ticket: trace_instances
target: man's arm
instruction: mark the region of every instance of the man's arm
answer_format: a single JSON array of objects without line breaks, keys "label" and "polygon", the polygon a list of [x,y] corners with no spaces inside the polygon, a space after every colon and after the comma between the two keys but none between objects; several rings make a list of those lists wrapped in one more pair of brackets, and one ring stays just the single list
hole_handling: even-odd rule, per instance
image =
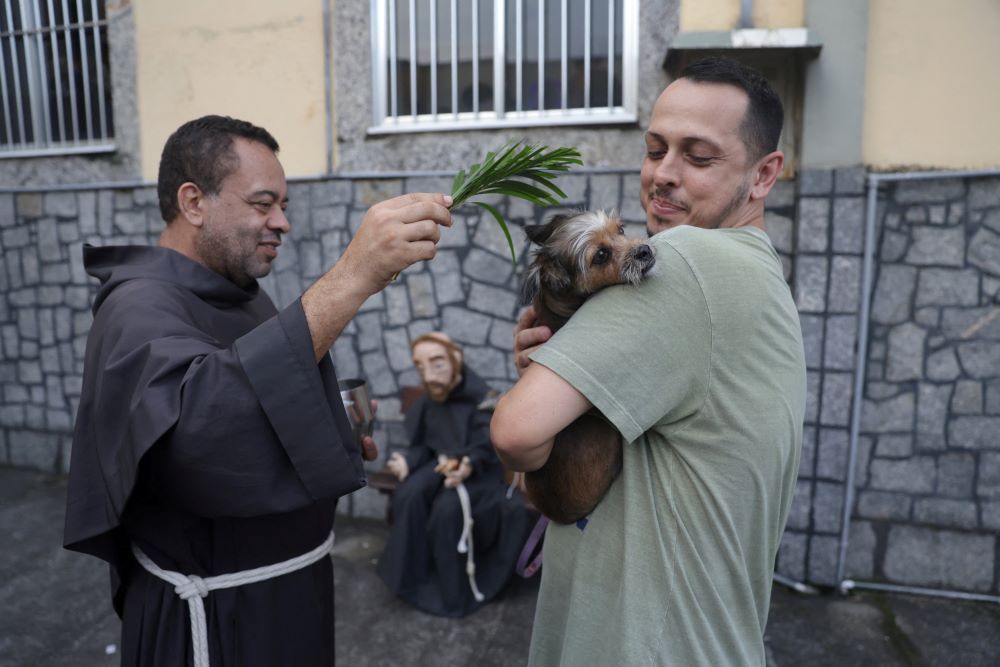
[{"label": "man's arm", "polygon": [[491,423],[491,439],[503,464],[514,471],[532,471],[538,469],[547,461],[556,435],[592,407],[586,397],[553,371],[537,363],[531,363],[524,371],[519,381],[498,402]]},{"label": "man's arm", "polygon": [[384,288],[396,274],[415,262],[433,258],[440,235],[439,226],[451,226],[452,222],[448,208],[451,204],[451,197],[439,194],[411,193],[373,205],[366,214],[357,232],[339,260],[302,295],[302,305],[310,331],[317,361],[322,359],[367,298]]}]

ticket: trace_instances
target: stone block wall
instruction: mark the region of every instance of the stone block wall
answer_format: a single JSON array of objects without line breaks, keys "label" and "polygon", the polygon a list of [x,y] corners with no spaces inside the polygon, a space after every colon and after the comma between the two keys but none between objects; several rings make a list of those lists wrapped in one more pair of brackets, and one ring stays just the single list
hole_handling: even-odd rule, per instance
[{"label": "stone block wall", "polygon": [[856,473],[857,501],[853,510],[846,575],[855,578],[993,594],[1000,591],[1000,368],[1000,178],[892,182],[884,184],[880,198],[878,255],[870,322],[869,346]]},{"label": "stone block wall", "polygon": [[865,171],[859,168],[836,170],[807,170],[799,175],[794,256],[793,292],[800,315],[806,357],[808,394],[799,475],[794,502],[778,558],[778,571],[791,579],[829,585],[836,584],[844,496],[846,491],[849,432],[860,304],[865,201]]},{"label": "stone block wall", "polygon": [[[1000,180],[944,180],[939,183],[883,185],[865,399],[846,574],[853,578],[996,592],[1000,517],[1000,389],[1000,323],[995,296],[1000,288]],[[83,355],[95,282],[82,270],[81,244],[153,243],[162,228],[153,187],[121,189],[1,193],[0,204],[0,463],[64,473],[69,469],[70,436],[80,391]],[[768,199],[767,225],[799,307],[806,349],[809,393],[800,477],[787,531],[779,553],[778,572],[790,578],[820,584],[836,584],[847,476],[864,233],[865,173],[860,169],[803,172],[797,181],[780,182]],[[419,381],[409,362],[408,340],[431,329],[444,329],[465,347],[467,362],[498,390],[507,389],[515,378],[509,355],[515,317],[519,309],[517,280],[529,250],[519,225],[543,221],[545,214],[519,200],[494,200],[511,224],[518,255],[517,271],[511,264],[506,243],[494,221],[472,206],[456,212],[456,226],[444,232],[436,260],[409,268],[390,287],[367,301],[332,350],[340,376],[365,376],[380,404],[376,437],[382,447],[376,470],[392,450],[404,446],[399,388]],[[374,179],[331,178],[290,183],[291,228],[274,271],[261,283],[280,306],[291,302],[340,256],[370,205],[403,192],[448,190],[451,177],[403,176]],[[560,178],[570,207],[618,208],[631,235],[644,235],[637,171],[588,169]],[[386,497],[365,488],[343,500],[339,510],[356,515],[384,517]]]}]

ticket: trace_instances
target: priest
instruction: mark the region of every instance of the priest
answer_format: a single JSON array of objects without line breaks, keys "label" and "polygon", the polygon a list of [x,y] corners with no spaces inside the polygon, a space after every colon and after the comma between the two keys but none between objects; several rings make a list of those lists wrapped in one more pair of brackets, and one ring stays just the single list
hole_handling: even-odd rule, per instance
[{"label": "priest", "polygon": [[334,660],[332,563],[329,556],[336,499],[365,485],[363,462],[378,454],[373,440],[353,441],[328,350],[364,301],[410,264],[433,257],[442,226],[450,226],[449,197],[439,194],[410,194],[373,205],[339,260],[292,304],[278,311],[256,280],[269,272],[291,223],[285,214],[289,193],[274,138],[265,129],[229,117],[207,116],[185,123],[169,137],[162,154],[158,180],[159,207],[166,225],[156,246],[84,247],[85,269],[100,281],[85,357],[83,385],[74,433],[64,539],[67,548],[96,556],[110,564],[113,606],[122,619],[122,665],[330,665]]}]

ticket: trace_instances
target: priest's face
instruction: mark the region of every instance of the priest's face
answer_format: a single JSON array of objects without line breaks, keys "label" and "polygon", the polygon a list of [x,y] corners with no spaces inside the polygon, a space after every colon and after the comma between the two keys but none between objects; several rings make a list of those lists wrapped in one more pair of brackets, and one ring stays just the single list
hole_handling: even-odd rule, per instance
[{"label": "priest's face", "polygon": [[196,251],[205,265],[244,288],[269,273],[272,261],[277,257],[282,235],[291,229],[285,214],[288,198],[284,172],[275,154],[267,147],[260,143],[236,137],[233,141],[233,149],[239,161],[238,167],[223,180],[219,194],[205,197],[205,214],[196,241]]},{"label": "priest's face", "polygon": [[437,402],[444,402],[461,379],[460,371],[445,346],[432,341],[422,341],[413,347],[413,362],[421,377],[424,387],[431,399]]}]

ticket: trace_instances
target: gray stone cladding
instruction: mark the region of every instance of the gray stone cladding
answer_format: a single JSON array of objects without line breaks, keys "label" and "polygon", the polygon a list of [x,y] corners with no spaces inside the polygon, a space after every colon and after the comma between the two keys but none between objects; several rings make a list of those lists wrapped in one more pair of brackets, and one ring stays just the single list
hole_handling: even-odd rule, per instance
[{"label": "gray stone cladding", "polygon": [[[852,578],[996,593],[1000,522],[1000,359],[1000,180],[942,180],[937,182],[883,185],[878,211],[877,268],[873,293],[867,372],[846,574]],[[0,194],[0,463],[61,473],[68,471],[72,425],[80,394],[83,356],[95,283],[82,269],[81,244],[154,243],[162,227],[153,187]],[[861,286],[866,174],[862,169],[806,170],[794,181],[781,181],[767,200],[766,224],[800,311],[808,370],[807,410],[799,480],[776,566],[784,576],[817,584],[835,584],[842,530]],[[510,361],[511,335],[519,306],[518,279],[530,252],[520,226],[543,221],[549,213],[517,200],[493,200],[511,224],[519,265],[513,268],[503,235],[492,219],[473,206],[456,211],[454,227],[444,231],[436,259],[405,270],[396,282],[367,301],[331,351],[340,377],[365,376],[379,405],[376,433],[381,455],[368,469],[379,469],[391,451],[405,446],[399,388],[419,383],[409,359],[408,340],[429,330],[444,329],[465,347],[467,362],[499,391],[508,388],[516,377]],[[334,178],[291,182],[289,214],[292,225],[274,272],[261,282],[280,307],[289,304],[340,256],[370,205],[399,193],[450,190],[450,177],[406,176],[365,179]],[[644,235],[637,171],[587,169],[560,178],[568,207],[618,209],[631,236]],[[387,497],[369,488],[342,500],[340,511],[358,516],[384,517]]]},{"label": "gray stone cladding", "polygon": [[879,200],[877,254],[857,467],[856,502],[852,512],[846,576],[918,586],[997,594],[1000,569],[1000,294],[1000,178],[955,179],[884,183]]},{"label": "gray stone cladding", "polygon": [[[844,576],[857,580],[992,594],[998,593],[1000,506],[1000,225],[1000,178],[944,178],[932,181],[891,181],[881,183],[876,216],[875,260],[865,376]],[[836,585],[848,467],[860,305],[866,195],[862,170],[819,170],[800,174],[794,289],[802,323],[808,370],[809,398],[798,487],[778,561],[779,573],[818,584]]]}]

